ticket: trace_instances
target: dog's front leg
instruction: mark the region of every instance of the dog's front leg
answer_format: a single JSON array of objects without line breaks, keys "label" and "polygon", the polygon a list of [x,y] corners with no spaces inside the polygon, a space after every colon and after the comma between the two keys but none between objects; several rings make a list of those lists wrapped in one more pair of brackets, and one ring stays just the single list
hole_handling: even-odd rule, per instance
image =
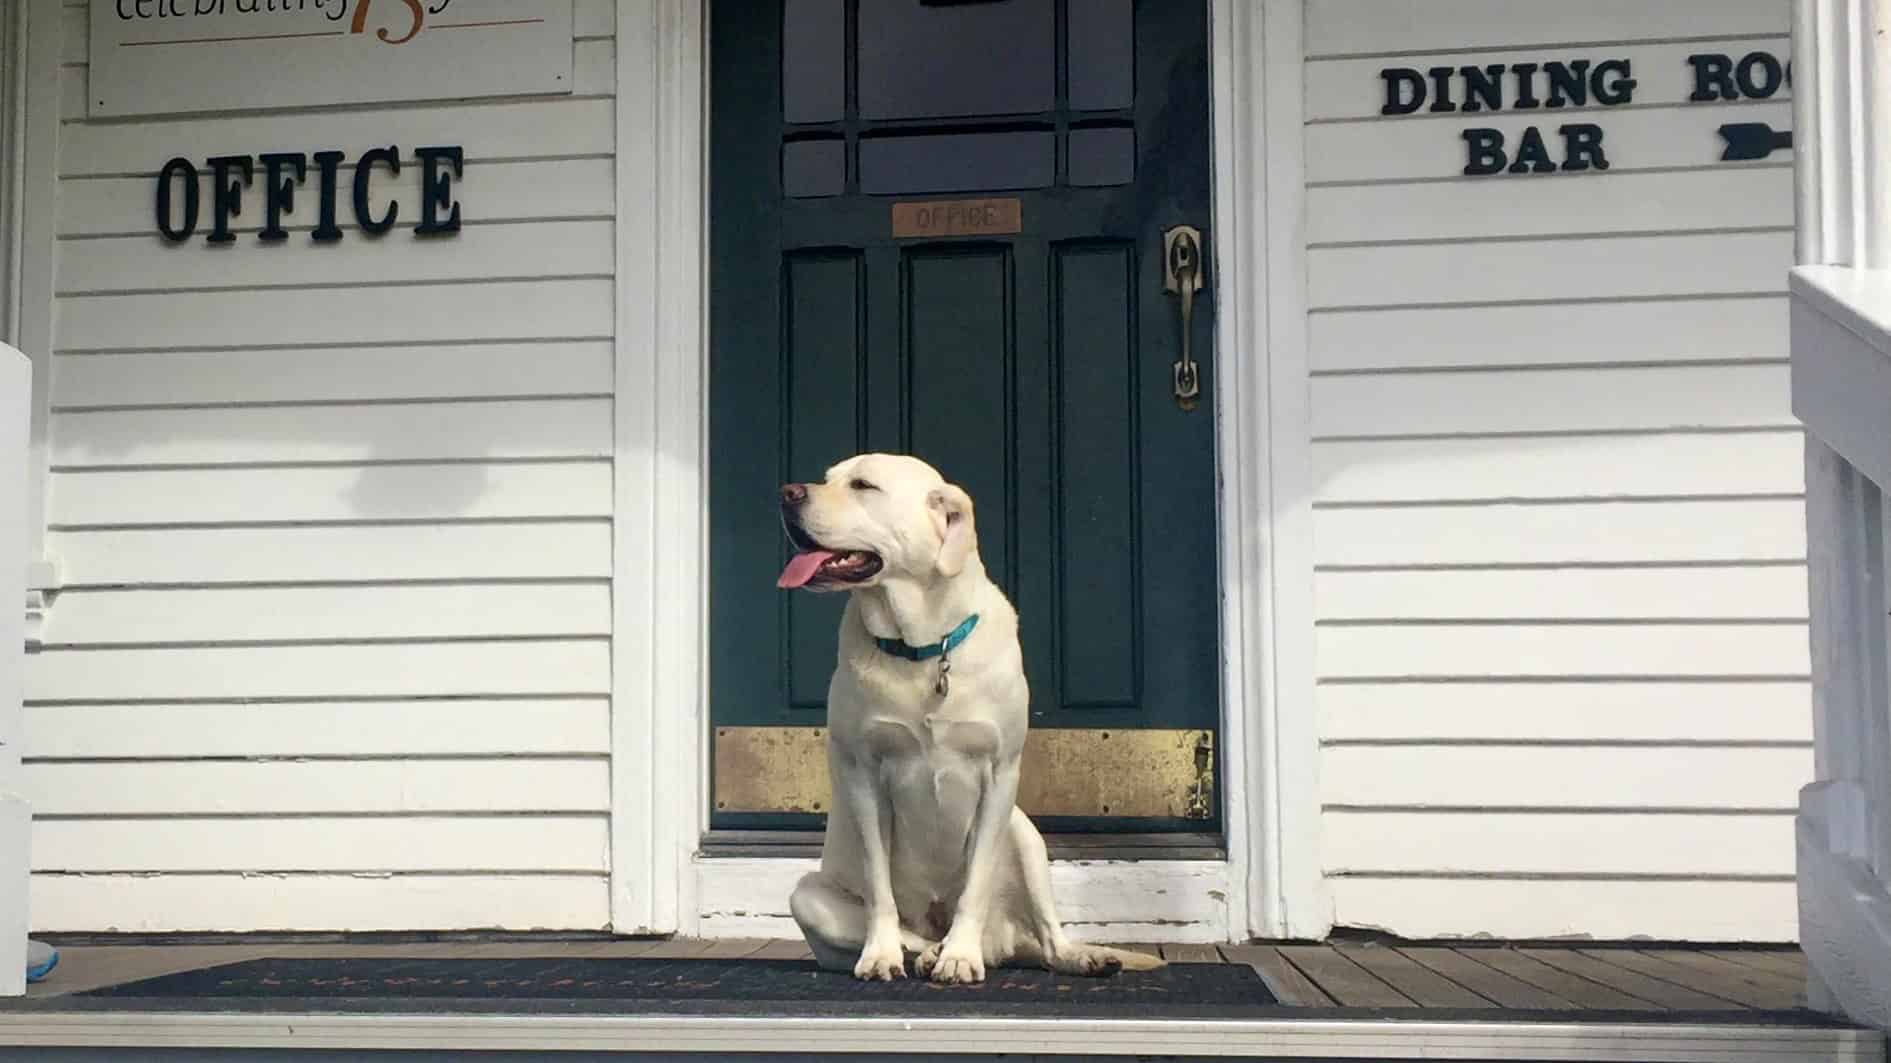
[{"label": "dog's front leg", "polygon": [[865,885],[866,933],[864,946],[853,972],[858,979],[889,981],[906,976],[897,907],[893,892],[889,859],[891,823],[891,811],[884,801],[872,766],[850,757],[837,762],[835,774],[841,794],[860,833],[861,872]]},{"label": "dog's front leg", "polygon": [[935,982],[976,983],[985,979],[984,932],[991,905],[1002,832],[1011,818],[1019,783],[1019,758],[1014,755],[1008,760],[993,763],[985,772],[985,783],[967,853],[965,878],[949,930],[928,973]]}]

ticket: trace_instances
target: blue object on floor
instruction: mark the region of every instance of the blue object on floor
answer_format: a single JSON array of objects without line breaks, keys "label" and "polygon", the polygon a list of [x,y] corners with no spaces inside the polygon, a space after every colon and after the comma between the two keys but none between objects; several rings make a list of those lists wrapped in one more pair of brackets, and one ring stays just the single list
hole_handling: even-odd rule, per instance
[{"label": "blue object on floor", "polygon": [[30,983],[42,981],[59,963],[59,955],[56,949],[43,942],[28,940],[26,980]]}]

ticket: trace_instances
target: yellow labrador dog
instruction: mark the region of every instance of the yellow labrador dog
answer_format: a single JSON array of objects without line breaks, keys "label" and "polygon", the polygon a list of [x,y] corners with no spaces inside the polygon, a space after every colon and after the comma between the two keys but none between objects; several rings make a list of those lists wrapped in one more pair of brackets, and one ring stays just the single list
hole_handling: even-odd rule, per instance
[{"label": "yellow labrador dog", "polygon": [[791,910],[820,966],[872,980],[904,978],[910,952],[921,975],[952,984],[983,981],[988,966],[1037,963],[1062,973],[1097,974],[1162,966],[1154,956],[1071,942],[1062,931],[1053,906],[1046,847],[1039,833],[1015,803],[1028,720],[1028,695],[1014,609],[980,563],[971,498],[928,465],[905,455],[866,454],[836,464],[819,483],[785,485],[780,494],[784,528],[797,551],[777,581],[782,588],[850,592],[828,695],[827,747],[833,796],[819,872],[804,877],[791,896]]}]

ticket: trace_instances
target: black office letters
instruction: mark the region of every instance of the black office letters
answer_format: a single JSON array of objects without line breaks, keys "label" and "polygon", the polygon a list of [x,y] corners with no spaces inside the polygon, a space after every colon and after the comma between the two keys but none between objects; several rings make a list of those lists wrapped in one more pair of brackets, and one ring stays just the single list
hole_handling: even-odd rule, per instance
[{"label": "black office letters", "polygon": [[[230,221],[243,215],[243,190],[252,185],[260,162],[263,224],[256,237],[263,242],[284,242],[289,236],[283,220],[296,210],[296,187],[307,182],[311,160],[315,171],[316,222],[309,237],[315,243],[340,241],[345,235],[337,220],[340,174],[346,155],[338,150],[309,154],[291,152],[214,156],[203,161],[211,176],[210,201],[211,225],[205,241],[224,245],[237,240]],[[421,165],[420,219],[414,230],[416,238],[455,234],[461,229],[461,206],[453,194],[453,182],[463,177],[464,153],[459,145],[416,148],[413,156]],[[164,163],[156,182],[156,220],[158,232],[168,241],[176,244],[194,236],[201,215],[200,169],[190,160],[179,156]],[[400,216],[399,203],[390,199],[378,217],[373,213],[370,194],[375,181],[401,175],[402,155],[398,146],[371,148],[356,159],[350,195],[353,219],[362,234],[378,238],[394,228]]]}]

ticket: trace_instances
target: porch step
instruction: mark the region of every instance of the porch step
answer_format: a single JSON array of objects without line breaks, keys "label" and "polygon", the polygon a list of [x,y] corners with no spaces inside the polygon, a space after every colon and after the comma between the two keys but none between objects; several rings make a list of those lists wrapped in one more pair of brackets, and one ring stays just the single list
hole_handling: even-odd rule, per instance
[{"label": "porch step", "polygon": [[1621,1061],[1625,1063],[1789,1063],[1882,1063],[1885,1039],[1875,1032],[1816,1025],[1691,1021],[1627,1022],[1574,1017],[1562,1021],[1474,1020],[1438,1018],[1274,1018],[1249,1020],[896,1018],[760,1018],[523,1014],[413,1014],[130,1012],[0,1010],[0,1062],[44,1061],[51,1047],[109,1050],[243,1047],[292,1054],[349,1050],[351,1060],[385,1054],[499,1051],[553,1055],[576,1051],[672,1057],[681,1053],[819,1059],[858,1054],[917,1058],[996,1059],[1024,1054],[1105,1057],[1211,1057],[1260,1060],[1306,1059],[1517,1061]]}]

